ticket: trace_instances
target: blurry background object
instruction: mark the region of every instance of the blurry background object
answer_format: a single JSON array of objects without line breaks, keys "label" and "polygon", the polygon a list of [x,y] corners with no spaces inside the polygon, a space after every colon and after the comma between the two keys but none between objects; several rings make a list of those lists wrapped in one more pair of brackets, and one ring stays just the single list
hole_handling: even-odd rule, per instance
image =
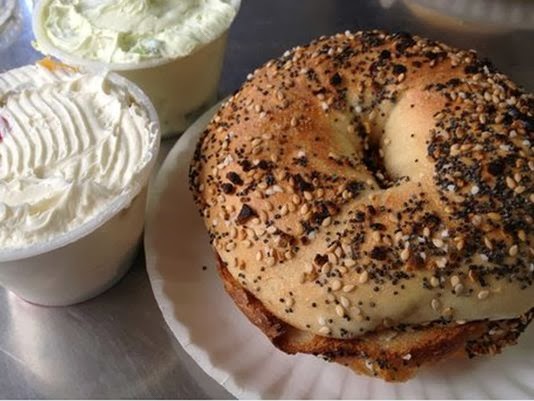
[{"label": "blurry background object", "polygon": [[10,46],[15,40],[22,27],[22,18],[21,18],[16,0],[0,0],[0,51]]},{"label": "blurry background object", "polygon": [[407,8],[418,18],[442,28],[464,31],[477,32],[487,32],[504,31],[518,29],[534,29],[534,2],[530,0],[403,0]]}]

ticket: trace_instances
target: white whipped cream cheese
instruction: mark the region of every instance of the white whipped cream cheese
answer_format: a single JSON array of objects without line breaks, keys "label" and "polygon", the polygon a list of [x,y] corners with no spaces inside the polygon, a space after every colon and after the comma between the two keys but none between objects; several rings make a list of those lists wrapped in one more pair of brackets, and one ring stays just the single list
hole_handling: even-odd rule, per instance
[{"label": "white whipped cream cheese", "polygon": [[0,75],[0,249],[24,247],[35,243],[47,241],[61,234],[66,233],[90,220],[108,207],[114,199],[138,185],[139,174],[151,159],[150,151],[156,139],[156,123],[152,122],[146,108],[135,102],[127,89],[111,82],[103,75],[85,75],[65,69],[50,70],[40,66],[27,66]]},{"label": "white whipped cream cheese", "polygon": [[170,59],[188,55],[200,46],[211,42],[223,34],[231,24],[237,13],[239,1],[233,0],[44,0],[39,17],[39,24],[44,33],[52,44],[63,51],[83,58],[110,63],[133,63],[150,59]]}]

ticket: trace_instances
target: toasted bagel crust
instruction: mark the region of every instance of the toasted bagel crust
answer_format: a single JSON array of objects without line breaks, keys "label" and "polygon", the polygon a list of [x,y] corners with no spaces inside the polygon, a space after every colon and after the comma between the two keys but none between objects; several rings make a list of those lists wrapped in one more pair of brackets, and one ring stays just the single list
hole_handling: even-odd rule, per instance
[{"label": "toasted bagel crust", "polygon": [[[374,31],[323,37],[309,45],[295,48],[254,72],[242,89],[228,100],[210,124],[199,143],[190,171],[191,188],[207,225],[212,243],[230,275],[276,319],[301,333],[348,342],[398,325],[422,325],[438,321],[473,321],[513,319],[528,312],[534,305],[533,231],[532,154],[533,98],[473,52],[454,49],[439,43],[406,34],[391,35]],[[253,322],[263,328],[270,320]]]},{"label": "toasted bagel crust", "polygon": [[293,328],[274,316],[250,293],[240,285],[228,271],[221,260],[217,258],[218,271],[223,281],[225,289],[245,316],[266,335],[277,348],[289,354],[305,353],[322,356],[330,361],[339,363],[349,367],[358,373],[381,378],[391,382],[401,382],[412,378],[424,364],[434,363],[450,357],[471,357],[489,354],[494,355],[500,353],[503,347],[516,344],[520,335],[530,323],[534,315],[534,309],[519,318],[497,321],[479,321],[459,324],[455,323],[422,327],[406,327],[383,330],[365,335],[353,340],[340,340],[318,336]]}]

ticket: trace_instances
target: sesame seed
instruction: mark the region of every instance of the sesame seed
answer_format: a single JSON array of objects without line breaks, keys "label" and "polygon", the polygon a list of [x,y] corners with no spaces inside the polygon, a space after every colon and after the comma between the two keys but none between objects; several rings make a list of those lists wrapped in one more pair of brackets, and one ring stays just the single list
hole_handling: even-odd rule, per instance
[{"label": "sesame seed", "polygon": [[231,227],[230,230],[229,235],[230,233],[230,238],[235,239],[237,236],[237,229],[235,227]]},{"label": "sesame seed", "polygon": [[435,238],[432,240],[432,244],[433,243],[435,247],[439,248],[443,247],[444,243],[441,239]]},{"label": "sesame seed", "polygon": [[464,287],[461,283],[454,286],[454,291],[456,295],[458,295],[462,294],[464,290]]},{"label": "sesame seed", "polygon": [[444,257],[436,259],[436,263],[437,267],[441,269],[445,268],[448,262],[448,260]]},{"label": "sesame seed", "polygon": [[438,299],[434,298],[431,302],[431,306],[434,311],[439,311],[441,305]]},{"label": "sesame seed", "polygon": [[460,279],[457,275],[453,275],[452,277],[451,275],[450,282],[453,287],[454,287],[460,283]]},{"label": "sesame seed", "polygon": [[337,291],[342,288],[342,284],[340,280],[335,279],[335,280],[332,281],[332,290]]},{"label": "sesame seed", "polygon": [[322,274],[326,274],[330,272],[331,268],[331,265],[328,263],[324,264],[321,268],[321,272]]},{"label": "sesame seed", "polygon": [[511,257],[515,257],[518,253],[518,246],[516,245],[514,245],[509,248],[509,254]]},{"label": "sesame seed", "polygon": [[375,243],[380,242],[381,238],[381,236],[380,232],[376,231],[373,231],[371,234],[371,236],[373,240]]},{"label": "sesame seed", "polygon": [[336,313],[339,317],[341,317],[345,316],[345,312],[344,308],[340,305],[336,305],[335,309]]},{"label": "sesame seed", "polygon": [[356,285],[351,284],[347,284],[349,285],[345,285],[342,290],[344,291],[342,292],[348,293],[354,290],[355,286]]},{"label": "sesame seed", "polygon": [[334,265],[338,263],[338,257],[334,254],[336,253],[328,253],[327,256],[330,263]]},{"label": "sesame seed", "polygon": [[409,259],[410,255],[410,249],[407,247],[401,251],[400,256],[403,261],[407,261]]},{"label": "sesame seed", "polygon": [[359,279],[359,283],[361,284],[365,284],[368,280],[369,276],[367,271],[365,271],[360,275]]},{"label": "sesame seed", "polygon": [[257,261],[261,261],[263,258],[263,254],[261,250],[259,250],[256,254],[256,259]]},{"label": "sesame seed", "polygon": [[341,295],[339,299],[341,303],[344,308],[349,308],[350,304],[350,302],[346,297],[342,296]]},{"label": "sesame seed", "polygon": [[348,267],[348,268],[352,267],[356,265],[356,262],[352,259],[345,259],[343,262],[344,266]]},{"label": "sesame seed", "polygon": [[440,283],[438,278],[434,276],[433,275],[430,279],[430,282],[431,286],[435,288],[439,286]]},{"label": "sesame seed", "polygon": [[323,335],[329,335],[331,331],[331,329],[330,328],[326,326],[323,326],[319,329],[319,333]]},{"label": "sesame seed", "polygon": [[351,307],[351,311],[355,314],[353,315],[359,316],[357,315],[362,315],[362,311],[361,308],[357,307],[358,306],[355,306]]},{"label": "sesame seed", "polygon": [[514,179],[510,177],[506,177],[506,182],[507,186],[511,189],[514,189],[517,185]]},{"label": "sesame seed", "polygon": [[318,320],[319,325],[324,326],[326,325],[326,319],[324,318],[325,317],[319,316],[317,322]]},{"label": "sesame seed", "polygon": [[479,292],[477,296],[478,298],[478,299],[482,300],[486,299],[489,295],[490,294],[489,291],[485,290],[483,290]]}]

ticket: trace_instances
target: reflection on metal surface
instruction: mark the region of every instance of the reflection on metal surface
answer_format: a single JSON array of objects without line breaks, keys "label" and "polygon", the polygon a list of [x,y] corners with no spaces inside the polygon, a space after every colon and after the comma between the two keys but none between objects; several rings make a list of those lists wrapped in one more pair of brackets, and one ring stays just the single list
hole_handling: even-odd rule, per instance
[{"label": "reflection on metal surface", "polygon": [[0,51],[10,46],[16,39],[22,29],[22,18],[20,14],[16,0],[0,0]]},{"label": "reflection on metal surface", "polygon": [[518,29],[534,29],[534,3],[530,0],[404,0],[405,4],[416,17],[442,28],[470,32],[487,33]]},{"label": "reflection on metal surface", "polygon": [[[0,398],[166,398],[186,398],[227,397],[227,393],[209,383],[206,375],[201,372],[168,334],[165,325],[150,293],[150,288],[142,270],[138,268],[114,289],[100,296],[97,300],[66,308],[48,308],[29,304],[8,291],[0,290]],[[143,259],[138,259],[137,267],[141,265]]]},{"label": "reflection on metal surface", "polygon": [[7,317],[10,324],[8,341],[10,345],[10,351],[12,358],[21,364],[32,375],[33,379],[45,386],[53,385],[54,377],[64,377],[64,371],[58,371],[58,366],[54,363],[50,367],[50,362],[42,353],[51,350],[47,345],[47,339],[44,330],[40,327],[43,322],[39,320],[35,320],[26,318],[31,311],[33,306],[23,301],[11,292],[6,292],[6,308],[9,314]]}]

